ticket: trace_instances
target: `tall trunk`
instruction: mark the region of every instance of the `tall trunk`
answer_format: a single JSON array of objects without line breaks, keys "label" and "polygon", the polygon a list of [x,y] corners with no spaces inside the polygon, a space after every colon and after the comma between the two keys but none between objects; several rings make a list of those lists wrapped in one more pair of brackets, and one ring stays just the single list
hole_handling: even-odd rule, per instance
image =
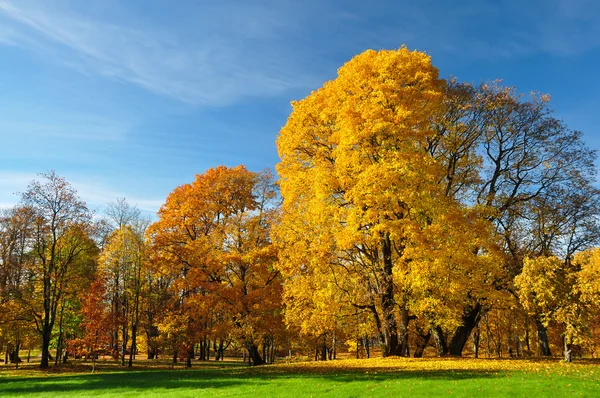
[{"label": "tall trunk", "polygon": [[21,361],[21,360],[19,356],[20,346],[21,348],[21,342],[18,340],[17,340],[13,351],[10,356],[11,362],[15,364],[15,367],[17,370]]},{"label": "tall trunk", "polygon": [[543,324],[537,317],[533,317],[536,325],[540,352],[539,352],[541,356],[548,356],[546,357],[552,356],[549,343],[546,327]]},{"label": "tall trunk", "polygon": [[399,341],[397,320],[395,314],[395,303],[393,277],[392,246],[389,234],[385,233],[381,243],[381,248],[383,259],[383,291],[381,295],[381,304],[383,319],[383,329],[385,341],[385,349],[384,356],[398,356],[402,355],[402,348]]},{"label": "tall trunk", "polygon": [[199,346],[198,353],[198,360],[203,361],[205,360],[205,338],[204,339],[200,341]]},{"label": "tall trunk", "polygon": [[444,335],[443,331],[440,326],[436,326],[432,331],[431,330],[438,356],[443,357],[441,356],[445,356],[449,353],[446,336]]},{"label": "tall trunk", "polygon": [[261,357],[258,348],[254,343],[250,343],[247,348],[248,349],[248,353],[251,359],[254,366],[257,366],[265,364],[265,361]]},{"label": "tall trunk", "polygon": [[133,365],[133,358],[137,349],[137,340],[136,342],[137,334],[137,326],[134,322],[134,324],[132,324],[132,329],[131,342],[132,342],[130,351],[128,367],[132,367]]},{"label": "tall trunk", "polygon": [[474,356],[475,358],[479,358],[479,351],[480,335],[480,331],[477,327],[473,333],[473,350]]},{"label": "tall trunk", "polygon": [[150,359],[155,359],[157,354],[157,350],[155,341],[154,339],[159,336],[158,335],[158,329],[155,325],[151,325],[146,328],[147,344],[147,358]]},{"label": "tall trunk", "polygon": [[337,340],[336,336],[335,331],[333,333],[332,342],[333,358],[334,360],[337,359]]},{"label": "tall trunk", "polygon": [[464,313],[462,319],[462,324],[456,331],[450,342],[449,353],[454,356],[462,356],[462,352],[472,331],[478,324],[483,312],[482,305],[478,301],[472,308]]},{"label": "tall trunk", "polygon": [[220,338],[219,344],[216,355],[215,360],[215,361],[219,361],[223,357],[224,353],[224,341],[221,339]]},{"label": "tall trunk", "polygon": [[122,330],[122,340],[121,349],[122,353],[121,358],[121,366],[125,366],[125,359],[127,347],[127,338],[126,327],[123,327]]},{"label": "tall trunk", "polygon": [[399,343],[400,347],[400,355],[406,357],[410,357],[409,344],[409,336],[408,332],[409,322],[408,310],[403,306],[400,312],[400,321],[401,319],[399,330],[399,335],[400,339]]},{"label": "tall trunk", "polygon": [[44,369],[48,368],[49,364],[49,349],[51,334],[51,328],[44,322],[42,333],[42,348],[40,368]]}]

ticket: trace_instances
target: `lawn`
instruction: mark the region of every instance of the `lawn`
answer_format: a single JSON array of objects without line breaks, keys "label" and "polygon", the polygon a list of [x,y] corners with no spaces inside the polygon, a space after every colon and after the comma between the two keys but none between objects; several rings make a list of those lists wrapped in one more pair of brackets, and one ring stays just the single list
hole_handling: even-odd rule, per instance
[{"label": "lawn", "polygon": [[372,359],[368,360],[341,360],[330,362],[282,364],[250,368],[238,362],[198,363],[191,369],[178,368],[171,370],[148,365],[131,371],[116,368],[112,365],[101,365],[97,373],[89,374],[89,366],[81,364],[57,371],[42,372],[26,366],[19,370],[0,370],[0,396],[49,397],[135,397],[262,396],[300,397],[313,396],[362,397],[366,396],[423,397],[427,396],[486,397],[490,396],[523,397],[600,396],[600,369],[597,362],[585,361],[575,364],[565,364],[558,361],[445,359]]}]

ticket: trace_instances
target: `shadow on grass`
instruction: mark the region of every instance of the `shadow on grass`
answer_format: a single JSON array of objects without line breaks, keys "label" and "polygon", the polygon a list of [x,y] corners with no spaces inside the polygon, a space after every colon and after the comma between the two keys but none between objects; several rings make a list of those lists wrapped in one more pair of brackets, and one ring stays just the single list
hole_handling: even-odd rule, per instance
[{"label": "shadow on grass", "polygon": [[277,382],[284,383],[291,379],[300,380],[301,383],[322,380],[335,383],[367,382],[374,383],[395,380],[415,380],[419,379],[456,380],[496,378],[501,377],[501,373],[468,370],[402,371],[391,369],[356,368],[352,369],[333,368],[326,371],[315,370],[300,372],[296,369],[285,370],[275,367],[254,368],[236,367],[225,367],[221,369],[207,368],[200,368],[188,370],[148,370],[113,373],[101,373],[60,377],[19,377],[0,379],[0,396],[39,393],[61,395],[68,393],[91,394],[98,391],[98,394],[135,392],[141,394],[148,391],[166,390],[175,393],[179,390],[190,390],[236,388],[255,386]]}]

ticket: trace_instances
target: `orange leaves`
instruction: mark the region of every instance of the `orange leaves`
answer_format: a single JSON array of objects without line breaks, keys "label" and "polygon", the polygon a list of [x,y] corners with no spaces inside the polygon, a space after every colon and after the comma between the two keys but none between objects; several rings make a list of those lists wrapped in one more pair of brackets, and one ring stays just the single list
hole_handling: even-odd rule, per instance
[{"label": "orange leaves", "polygon": [[220,329],[220,324],[229,325],[224,329],[231,329],[232,323],[246,335],[266,327],[273,314],[277,314],[281,301],[281,289],[278,279],[278,273],[273,266],[277,258],[277,252],[271,244],[269,235],[272,224],[276,219],[278,210],[274,201],[276,193],[272,178],[268,172],[254,173],[241,166],[230,168],[220,166],[197,176],[194,182],[177,188],[170,194],[159,214],[160,220],[150,227],[149,234],[153,242],[153,250],[158,262],[162,262],[174,279],[174,307],[179,313],[188,315],[195,325],[212,323],[213,332]]}]

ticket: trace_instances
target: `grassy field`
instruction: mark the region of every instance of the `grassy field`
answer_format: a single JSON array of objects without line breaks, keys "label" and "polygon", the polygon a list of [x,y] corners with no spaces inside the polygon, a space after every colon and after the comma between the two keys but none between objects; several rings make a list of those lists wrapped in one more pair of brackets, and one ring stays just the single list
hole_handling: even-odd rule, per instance
[{"label": "grassy field", "polygon": [[556,361],[442,359],[371,359],[367,360],[341,360],[330,362],[314,362],[273,365],[255,368],[250,368],[238,362],[196,363],[192,369],[177,368],[172,371],[161,365],[145,366],[140,362],[135,370],[123,370],[111,364],[101,364],[97,373],[91,374],[89,364],[73,364],[68,367],[44,372],[25,366],[18,370],[0,369],[0,397],[24,396],[28,397],[136,397],[259,396],[301,397],[308,396],[363,397],[367,396],[422,397],[430,396],[483,397],[493,396],[514,397],[600,397],[600,368],[597,362],[582,361],[575,364],[567,364]]}]

